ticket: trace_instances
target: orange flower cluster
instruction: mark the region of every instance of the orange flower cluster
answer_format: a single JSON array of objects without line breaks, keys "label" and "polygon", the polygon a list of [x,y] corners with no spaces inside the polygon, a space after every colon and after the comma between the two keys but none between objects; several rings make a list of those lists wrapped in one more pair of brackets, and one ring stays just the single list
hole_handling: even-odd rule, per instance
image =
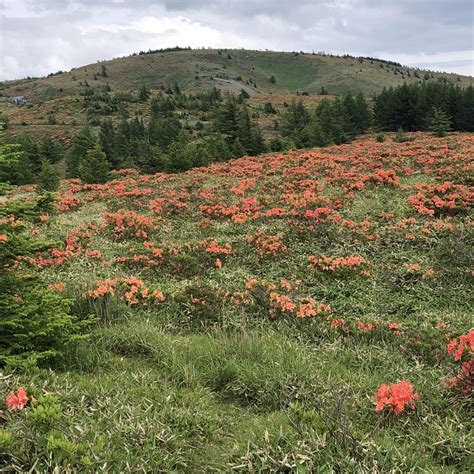
[{"label": "orange flower cluster", "polygon": [[162,248],[157,248],[155,243],[150,241],[145,241],[142,248],[139,250],[144,252],[142,253],[134,253],[138,250],[132,249],[130,256],[123,256],[115,258],[115,262],[119,263],[123,263],[127,264],[132,267],[138,267],[143,268],[152,267],[156,267],[160,265],[164,257]]},{"label": "orange flower cluster", "polygon": [[254,188],[256,180],[254,179],[245,179],[240,181],[238,185],[231,188],[231,192],[236,195],[241,196],[243,196],[247,190]]},{"label": "orange flower cluster", "polygon": [[8,408],[13,411],[23,409],[27,404],[29,400],[26,391],[23,387],[20,387],[16,393],[12,391],[5,399],[5,403]]},{"label": "orange flower cluster", "polygon": [[155,228],[154,220],[152,217],[139,214],[129,210],[120,209],[115,213],[103,213],[102,215],[105,220],[108,227],[112,227],[113,232],[117,238],[135,238],[144,239],[148,238],[148,233]]},{"label": "orange flower cluster", "polygon": [[162,292],[158,290],[151,290],[145,286],[143,281],[133,276],[128,278],[120,278],[116,280],[110,279],[96,281],[96,287],[84,293],[82,298],[86,299],[90,298],[97,299],[104,297],[107,295],[114,296],[118,293],[128,304],[133,305],[140,304],[146,306],[148,301],[155,302],[159,302],[164,301],[164,296]]},{"label": "orange flower cluster", "polygon": [[428,183],[419,183],[417,186],[418,192],[409,198],[409,203],[421,214],[427,216],[439,215],[443,213],[448,214],[454,214],[472,206],[474,202],[474,189],[463,185],[455,185],[453,182],[447,181],[441,184],[435,185]]},{"label": "orange flower cluster", "polygon": [[297,311],[296,312],[296,316],[299,318],[303,318],[312,317],[322,313],[325,314],[329,314],[333,311],[330,306],[323,303],[317,303],[311,298],[304,298],[302,303],[300,303]]},{"label": "orange flower cluster", "polygon": [[283,253],[288,249],[283,245],[281,236],[268,235],[262,231],[253,236],[247,236],[247,242],[252,243],[255,247],[257,251],[258,255],[262,257],[268,255],[272,256],[276,256],[281,253]]},{"label": "orange flower cluster", "polygon": [[305,217],[315,223],[328,222],[326,221],[338,222],[340,219],[340,214],[329,208],[321,207],[312,210],[306,210]]},{"label": "orange flower cluster", "polygon": [[367,324],[361,321],[359,321],[356,326],[358,330],[359,330],[363,332],[369,332],[373,330],[375,326],[374,325],[373,323],[367,323]]},{"label": "orange flower cluster", "polygon": [[377,391],[376,396],[376,402],[375,411],[378,412],[386,411],[390,414],[394,413],[396,414],[400,414],[407,410],[415,411],[416,408],[415,403],[419,399],[419,395],[414,390],[413,384],[409,381],[405,380],[400,382],[389,385],[382,384]]},{"label": "orange flower cluster", "polygon": [[84,254],[88,257],[93,258],[102,258],[100,251],[94,250],[86,250],[84,247],[84,242],[91,238],[92,234],[89,232],[76,231],[69,234],[65,240],[64,247],[63,249],[54,248],[49,251],[49,255],[45,256],[39,254],[35,257],[25,258],[24,260],[33,265],[39,268],[44,268],[62,265],[68,262],[71,258],[80,256]]},{"label": "orange flower cluster", "polygon": [[474,355],[474,330],[470,330],[467,335],[463,335],[453,339],[448,343],[447,350],[448,352],[455,361],[460,361],[463,357],[466,357]]},{"label": "orange flower cluster", "polygon": [[455,389],[467,396],[471,394],[474,388],[474,330],[470,330],[467,335],[463,335],[453,339],[447,344],[447,350],[453,360],[460,363],[460,372],[454,377],[445,381],[445,386],[448,388]]},{"label": "orange flower cluster", "polygon": [[230,255],[232,252],[232,247],[230,244],[226,244],[222,246],[219,246],[219,245],[214,239],[207,244],[206,251],[208,253],[220,255]]},{"label": "orange flower cluster", "polygon": [[373,180],[378,184],[385,184],[395,186],[400,186],[400,181],[395,170],[393,169],[384,170],[380,169],[376,171]]},{"label": "orange flower cluster", "polygon": [[63,283],[59,282],[57,283],[53,283],[48,285],[48,289],[56,291],[61,293],[65,291],[66,289],[66,285]]},{"label": "orange flower cluster", "polygon": [[287,280],[282,279],[278,285],[272,283],[268,284],[259,281],[255,279],[251,279],[246,284],[246,292],[234,293],[231,300],[235,305],[241,303],[248,304],[257,301],[262,301],[263,296],[263,304],[268,306],[268,312],[270,319],[275,319],[282,316],[294,316],[298,318],[309,318],[323,313],[328,315],[332,311],[330,305],[315,302],[312,298],[306,296],[294,295],[291,293],[302,283],[298,280],[291,283]]},{"label": "orange flower cluster", "polygon": [[336,257],[331,257],[322,255],[321,257],[311,256],[308,257],[309,263],[308,268],[317,269],[324,271],[335,272],[341,272],[349,270],[353,270],[358,269],[363,266],[369,263],[364,257],[358,256]]},{"label": "orange flower cluster", "polygon": [[75,209],[81,206],[82,204],[78,199],[71,195],[65,194],[67,195],[62,195],[56,204],[57,209],[60,213],[64,213],[72,209]]}]

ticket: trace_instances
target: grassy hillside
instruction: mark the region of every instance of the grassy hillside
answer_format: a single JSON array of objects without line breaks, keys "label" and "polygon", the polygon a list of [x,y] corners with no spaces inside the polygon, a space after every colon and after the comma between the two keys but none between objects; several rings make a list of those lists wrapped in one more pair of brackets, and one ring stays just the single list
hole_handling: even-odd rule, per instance
[{"label": "grassy hillside", "polygon": [[[348,145],[235,160],[175,175],[141,176],[131,171],[104,185],[83,185],[74,180],[62,182],[58,212],[31,225],[31,231],[42,238],[63,242],[34,260],[50,287],[72,299],[75,317],[96,316],[91,337],[71,348],[65,361],[54,369],[5,377],[1,398],[22,385],[48,409],[46,416],[30,405],[17,412],[2,412],[2,463],[15,470],[102,472],[283,472],[471,472],[474,450],[470,398],[444,386],[445,380],[461,373],[461,364],[448,355],[447,342],[468,332],[472,325],[472,187],[473,134],[453,134],[441,140],[419,133],[406,143],[378,142],[367,137]],[[397,414],[387,404],[382,412],[375,412],[375,395],[381,384],[389,384],[408,379],[419,397]],[[9,199],[29,199],[32,188],[18,189]]]},{"label": "grassy hillside", "polygon": [[[409,83],[423,80],[424,72],[418,71],[419,78],[415,77],[415,69],[391,65],[383,62],[345,57],[334,57],[325,55],[241,50],[192,50],[172,52],[138,55],[88,65],[46,78],[14,84],[3,83],[4,90],[11,95],[24,94],[32,100],[47,100],[53,97],[78,93],[80,89],[80,82],[94,81],[94,73],[99,74],[96,79],[102,82],[108,82],[113,90],[125,90],[136,89],[144,84],[150,88],[172,85],[176,81],[184,91],[194,91],[214,86],[239,92],[242,87],[255,92],[295,92],[299,90],[317,94],[324,86],[329,92],[336,93],[348,90],[360,91],[368,95],[378,92],[384,87],[400,85],[405,81]],[[430,73],[435,79],[442,76],[454,81],[459,80],[461,85],[472,84],[472,78],[445,73]],[[107,68],[108,77],[100,77],[102,64]],[[274,84],[268,80],[273,74],[277,80]]]},{"label": "grassy hillside", "polygon": [[[310,94],[300,96],[307,105],[313,107],[320,99],[319,93],[324,86],[328,93],[340,93],[347,90],[360,91],[367,95],[379,92],[385,87],[420,81],[432,81],[442,77],[461,86],[472,84],[473,78],[444,73],[427,73],[410,68],[391,65],[381,61],[321,55],[239,50],[192,50],[131,56],[88,65],[48,77],[34,80],[11,81],[0,84],[3,95],[0,99],[0,106],[11,124],[8,134],[13,137],[25,132],[39,139],[46,134],[68,141],[87,120],[81,95],[88,89],[104,92],[108,84],[111,90],[107,93],[111,96],[123,93],[137,94],[140,87],[145,85],[155,93],[161,88],[170,87],[176,82],[183,92],[192,93],[216,87],[222,90],[237,93],[244,89],[251,95],[250,103],[257,108],[267,101],[281,108],[282,104],[292,102],[298,92]],[[31,103],[25,106],[9,105],[8,96],[25,95]],[[136,113],[147,114],[147,106],[142,104],[130,104],[129,109],[131,116]],[[53,114],[56,123],[50,123],[49,117]],[[106,68],[106,78],[102,74],[102,67]],[[275,78],[275,84],[270,81],[272,74]],[[263,126],[269,125],[263,120]]]}]

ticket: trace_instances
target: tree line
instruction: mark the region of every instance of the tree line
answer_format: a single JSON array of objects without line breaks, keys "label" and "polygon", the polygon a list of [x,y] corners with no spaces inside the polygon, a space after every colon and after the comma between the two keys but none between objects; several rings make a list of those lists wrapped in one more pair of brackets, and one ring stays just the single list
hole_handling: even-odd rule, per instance
[{"label": "tree line", "polygon": [[[44,189],[54,190],[58,182],[56,164],[65,157],[67,177],[80,178],[86,182],[99,183],[108,180],[110,170],[133,167],[144,173],[167,172],[181,172],[191,168],[246,155],[257,155],[265,152],[346,143],[369,130],[396,131],[430,130],[440,137],[449,130],[462,131],[474,131],[474,87],[463,88],[444,81],[437,81],[385,89],[369,101],[361,94],[347,93],[330,100],[325,97],[313,111],[300,100],[285,105],[284,111],[278,112],[269,102],[258,110],[252,109],[247,102],[249,95],[243,89],[239,95],[228,94],[224,96],[216,89],[192,95],[182,94],[177,83],[150,99],[151,93],[144,85],[140,88],[135,100],[150,103],[149,115],[130,118],[125,112],[118,121],[107,117],[80,128],[67,152],[59,142],[46,138],[38,143],[25,135],[18,140],[22,151],[19,159],[10,169],[2,171],[2,180],[15,184],[39,183]],[[273,117],[273,138],[266,140],[255,118],[261,113]],[[190,124],[189,117],[193,117],[196,123]]]}]

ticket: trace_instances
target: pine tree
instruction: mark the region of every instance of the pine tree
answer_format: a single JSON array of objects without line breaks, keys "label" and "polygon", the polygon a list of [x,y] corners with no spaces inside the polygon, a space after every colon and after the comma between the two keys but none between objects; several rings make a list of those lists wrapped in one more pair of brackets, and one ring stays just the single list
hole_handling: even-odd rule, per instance
[{"label": "pine tree", "polygon": [[39,193],[46,192],[54,192],[58,191],[60,184],[60,176],[56,166],[51,163],[47,160],[43,160],[40,171],[38,175],[38,185],[37,189]]},{"label": "pine tree", "polygon": [[78,168],[79,176],[85,183],[97,184],[107,182],[109,175],[109,165],[105,154],[100,147],[100,145],[96,145],[94,148],[89,150],[81,160]]},{"label": "pine tree", "polygon": [[108,161],[113,169],[116,169],[120,167],[120,161],[117,156],[116,151],[115,142],[116,138],[115,133],[115,129],[111,120],[108,119],[101,122],[99,133],[99,142],[102,149],[106,155]]},{"label": "pine tree", "polygon": [[370,127],[372,121],[372,117],[367,103],[362,93],[358,93],[355,98],[353,115],[352,120],[354,126],[354,130],[356,134],[360,134],[366,132]]},{"label": "pine tree", "polygon": [[[0,366],[31,368],[39,362],[61,355],[66,344],[72,340],[72,334],[77,332],[77,326],[72,317],[68,314],[69,302],[57,294],[45,289],[45,283],[41,281],[39,273],[33,269],[29,269],[25,259],[21,266],[16,265],[20,257],[34,256],[38,252],[48,249],[44,242],[34,241],[24,222],[27,217],[31,216],[37,219],[39,215],[52,210],[52,197],[48,195],[35,202],[23,204],[17,203],[0,206],[0,234],[3,238],[0,247],[0,295]],[[16,147],[4,143],[0,132],[0,170],[7,170],[18,160],[18,151]],[[15,219],[5,218],[12,215]]]},{"label": "pine tree", "polygon": [[42,160],[47,160],[52,163],[56,163],[60,161],[64,154],[64,149],[59,141],[54,141],[49,137],[45,137],[39,146],[39,153]]},{"label": "pine tree", "polygon": [[70,149],[68,150],[66,162],[67,168],[67,176],[73,178],[79,177],[79,164],[89,151],[94,148],[96,144],[90,127],[86,126],[81,128],[74,138]]},{"label": "pine tree", "polygon": [[311,115],[300,99],[298,102],[293,101],[288,107],[285,113],[283,114],[281,122],[281,130],[283,136],[289,136],[293,138],[299,134],[311,121]]},{"label": "pine tree", "polygon": [[238,158],[244,156],[246,153],[245,149],[239,139],[237,138],[234,142],[233,144],[232,151],[234,157]]},{"label": "pine tree", "polygon": [[0,122],[0,195],[4,194],[9,189],[9,184],[14,176],[14,170],[21,157],[20,147],[18,145],[4,144],[4,129],[3,122]]},{"label": "pine tree", "polygon": [[430,124],[429,129],[435,136],[440,137],[444,137],[451,129],[451,120],[448,116],[444,110],[438,107],[433,107],[432,114],[432,118]]},{"label": "pine tree", "polygon": [[221,134],[212,134],[207,140],[206,145],[209,153],[212,158],[212,161],[226,161],[230,159],[232,155],[226,142]]},{"label": "pine tree", "polygon": [[225,102],[217,108],[214,124],[216,130],[224,134],[228,143],[232,144],[238,135],[238,107],[237,102],[234,96],[227,96]]},{"label": "pine tree", "polygon": [[140,89],[139,90],[139,95],[138,100],[141,102],[145,102],[148,100],[149,96],[149,91],[146,86],[147,85],[142,85]]}]

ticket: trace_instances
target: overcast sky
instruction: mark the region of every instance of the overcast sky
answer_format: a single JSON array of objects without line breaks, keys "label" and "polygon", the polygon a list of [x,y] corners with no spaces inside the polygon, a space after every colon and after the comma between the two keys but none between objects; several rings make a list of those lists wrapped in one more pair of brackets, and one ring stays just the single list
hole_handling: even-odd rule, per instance
[{"label": "overcast sky", "polygon": [[474,75],[474,0],[303,0],[299,1],[261,0],[0,0],[0,80],[42,75],[144,50],[174,46],[209,47],[241,47],[255,49],[322,51],[340,54],[348,53],[394,60],[410,66]]}]

